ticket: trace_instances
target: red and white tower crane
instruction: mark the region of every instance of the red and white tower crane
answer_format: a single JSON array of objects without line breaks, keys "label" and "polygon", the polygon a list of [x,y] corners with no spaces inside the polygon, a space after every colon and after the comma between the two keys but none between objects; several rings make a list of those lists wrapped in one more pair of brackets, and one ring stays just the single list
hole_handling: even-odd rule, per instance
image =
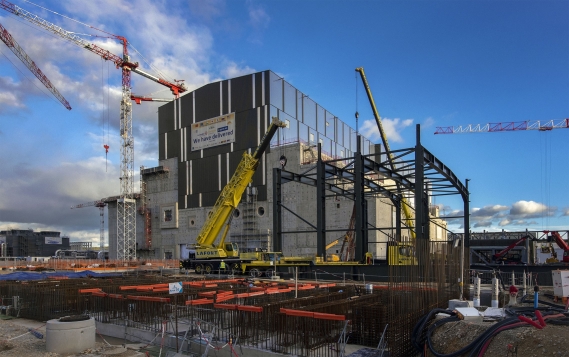
[{"label": "red and white tower crane", "polygon": [[121,159],[120,172],[120,197],[117,202],[117,260],[136,260],[136,202],[134,196],[134,139],[132,133],[131,73],[132,71],[169,88],[177,99],[181,93],[187,91],[187,87],[180,81],[171,82],[143,71],[139,67],[138,62],[131,62],[128,52],[128,40],[124,37],[108,33],[106,34],[122,43],[123,51],[122,56],[116,55],[98,46],[83,39],[76,34],[66,30],[44,19],[25,10],[6,0],[0,0],[0,8],[26,20],[37,26],[96,54],[115,63],[116,67],[122,69],[122,96],[120,110]]},{"label": "red and white tower crane", "polygon": [[107,207],[107,203],[101,200],[96,200],[98,201],[94,201],[76,205],[77,206],[72,206],[71,209],[76,208],[88,207],[93,206],[98,207],[100,212],[100,252],[103,252],[104,248],[104,235],[105,231],[104,224],[104,209],[106,205]]},{"label": "red and white tower crane", "polygon": [[66,99],[60,93],[51,82],[45,75],[37,66],[35,63],[18,44],[8,31],[0,23],[0,38],[7,46],[27,67],[45,86],[68,110],[72,109],[70,105]]},{"label": "red and white tower crane", "polygon": [[507,122],[502,122],[482,124],[470,124],[462,126],[437,127],[434,134],[450,134],[471,133],[494,132],[519,131],[535,130],[542,131],[548,131],[561,128],[569,128],[569,118],[564,119],[543,121],[529,121]]},{"label": "red and white tower crane", "polygon": [[171,102],[172,100],[173,99],[161,98],[156,98],[145,96],[141,96],[133,94],[131,96],[131,100],[135,101],[135,103],[140,105],[143,101],[165,102]]}]

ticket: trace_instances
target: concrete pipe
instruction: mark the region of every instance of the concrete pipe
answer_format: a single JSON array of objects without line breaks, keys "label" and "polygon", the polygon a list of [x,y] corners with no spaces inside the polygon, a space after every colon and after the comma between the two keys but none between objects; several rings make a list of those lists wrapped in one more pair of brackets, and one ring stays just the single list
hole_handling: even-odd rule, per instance
[{"label": "concrete pipe", "polygon": [[57,319],[49,320],[46,325],[46,350],[50,352],[62,354],[80,353],[87,349],[94,348],[96,340],[96,328],[94,318],[84,315],[72,316]]}]

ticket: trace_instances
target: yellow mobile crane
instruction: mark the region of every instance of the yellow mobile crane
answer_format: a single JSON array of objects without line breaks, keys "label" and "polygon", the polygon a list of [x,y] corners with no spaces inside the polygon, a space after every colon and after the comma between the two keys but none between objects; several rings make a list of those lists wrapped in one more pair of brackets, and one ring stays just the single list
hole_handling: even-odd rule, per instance
[{"label": "yellow mobile crane", "polygon": [[[279,127],[286,127],[285,123],[274,117],[270,125],[253,154],[245,152],[234,174],[222,191],[198,235],[195,244],[188,244],[188,248],[195,251],[195,257],[180,262],[180,268],[194,268],[197,273],[209,272],[219,269],[219,263],[227,257],[226,266],[232,270],[239,270],[242,262],[237,243],[226,242],[226,240],[234,210],[236,209],[248,184],[252,181],[253,176],[259,164],[260,159],[269,145],[271,140]],[[221,232],[221,236],[217,244],[218,237]]]},{"label": "yellow mobile crane", "polygon": [[[402,194],[401,199],[401,207],[404,214],[406,225],[409,229],[413,242],[412,244],[398,242],[395,244],[388,244],[388,261],[390,265],[411,265],[416,264],[416,260],[414,259],[413,248],[416,235],[413,222],[413,216],[409,208],[409,204],[406,198]],[[354,69],[359,73],[367,94],[379,131],[388,159],[390,167],[395,172],[395,160],[388,143],[387,137],[383,129],[380,116],[376,107],[363,67],[359,67]],[[402,190],[397,182],[397,189],[399,193]]]},{"label": "yellow mobile crane", "polygon": [[285,127],[284,123],[274,118],[257,148],[252,155],[245,153],[235,172],[229,182],[222,191],[207,219],[196,238],[196,243],[186,245],[190,251],[190,258],[180,261],[180,268],[195,269],[195,273],[209,273],[226,270],[236,273],[248,273],[255,278],[264,275],[271,277],[276,271],[276,266],[287,267],[313,266],[331,264],[342,264],[359,265],[359,262],[325,262],[319,261],[313,257],[285,257],[282,252],[269,252],[259,249],[254,252],[240,252],[236,243],[228,242],[226,240],[234,210],[236,209],[247,186],[251,181],[259,163],[261,157],[279,127]]}]

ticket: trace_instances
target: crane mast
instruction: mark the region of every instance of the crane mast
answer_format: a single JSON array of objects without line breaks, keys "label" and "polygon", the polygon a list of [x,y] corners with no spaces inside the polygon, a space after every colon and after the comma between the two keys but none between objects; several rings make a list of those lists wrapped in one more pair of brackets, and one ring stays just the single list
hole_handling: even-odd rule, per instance
[{"label": "crane mast", "polygon": [[30,22],[35,25],[96,54],[106,60],[112,61],[122,72],[122,97],[120,107],[120,134],[121,138],[120,169],[120,197],[117,202],[117,260],[136,260],[136,201],[134,197],[134,140],[132,132],[131,72],[139,74],[164,86],[169,87],[174,96],[178,98],[180,93],[186,92],[187,88],[183,83],[173,83],[162,78],[154,76],[139,69],[139,63],[131,62],[128,53],[128,42],[125,37],[111,34],[107,34],[122,43],[123,52],[122,57],[114,54],[94,44],[88,42],[75,34],[64,29],[36,15],[25,10],[6,0],[0,0],[0,8],[5,10]]},{"label": "crane mast", "polygon": [[69,103],[37,66],[34,62],[19,45],[7,30],[0,23],[0,38],[7,46],[27,67],[45,86],[68,110],[72,109]]},{"label": "crane mast", "polygon": [[[380,135],[387,155],[389,164],[392,170],[395,171],[395,160],[393,155],[390,149],[388,141],[381,122],[381,118],[377,109],[369,86],[365,75],[363,67],[356,68],[356,70],[359,73],[365,88],[367,96],[373,111],[374,117],[379,130]],[[411,212],[409,208],[409,204],[404,196],[402,194],[401,199],[401,204],[407,226],[410,230],[410,234],[413,239],[417,236],[414,230],[413,219]],[[397,189],[399,193],[401,190],[400,186],[397,182]]]}]

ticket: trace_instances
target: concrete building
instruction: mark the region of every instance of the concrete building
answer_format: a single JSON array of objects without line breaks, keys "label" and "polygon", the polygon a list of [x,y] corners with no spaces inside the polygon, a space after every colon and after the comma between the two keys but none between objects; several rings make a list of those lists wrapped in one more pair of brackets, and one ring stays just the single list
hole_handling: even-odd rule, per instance
[{"label": "concrete building", "polygon": [[61,237],[60,232],[48,231],[33,232],[33,230],[21,230],[11,229],[13,230],[0,231],[0,257],[49,257],[54,256],[56,251],[60,249],[69,249],[70,245],[69,241],[70,237]]},{"label": "concrete building", "polygon": [[[232,219],[229,240],[238,243],[241,250],[260,248],[272,249],[272,169],[281,165],[279,159],[284,155],[287,159],[286,170],[304,173],[314,168],[317,157],[317,145],[321,144],[322,156],[327,159],[340,159],[337,165],[344,165],[357,149],[357,136],[355,130],[273,72],[265,71],[208,84],[159,108],[159,167],[141,169],[142,182],[137,221],[137,257],[142,258],[186,258],[188,253],[185,244],[194,243],[199,231],[223,188],[227,184],[245,152],[256,148],[274,116],[288,125],[277,131]],[[282,218],[288,231],[297,231],[283,238],[282,246],[284,255],[314,255],[316,251],[316,236],[309,224],[316,219],[316,197],[314,188],[294,183],[285,184],[284,203],[287,209]],[[378,229],[369,232],[369,250],[378,258],[385,258],[387,239],[394,236],[395,210],[389,199],[380,195],[368,200],[368,222]],[[353,208],[353,201],[345,197],[328,197],[326,201],[327,223],[327,243],[343,236],[348,228]],[[109,239],[111,260],[116,242],[116,202],[109,202]],[[361,137],[361,151],[363,155],[374,154],[380,155],[380,147]],[[330,248],[332,253],[341,248],[340,244]]]}]

